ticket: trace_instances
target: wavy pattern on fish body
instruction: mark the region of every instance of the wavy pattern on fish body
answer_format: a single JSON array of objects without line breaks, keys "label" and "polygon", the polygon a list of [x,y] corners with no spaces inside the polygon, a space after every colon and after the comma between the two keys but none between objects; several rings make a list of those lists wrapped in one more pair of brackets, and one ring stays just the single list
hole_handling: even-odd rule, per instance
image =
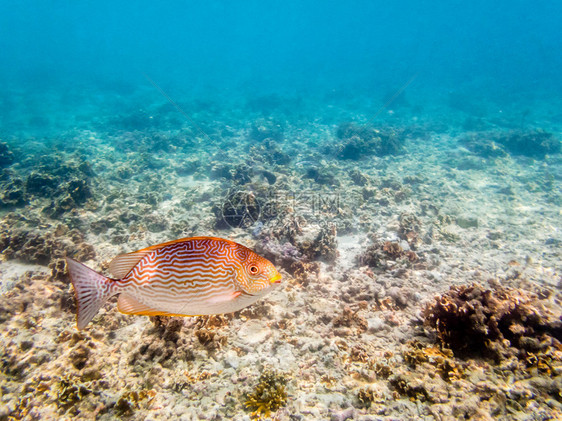
[{"label": "wavy pattern on fish body", "polygon": [[77,298],[77,327],[83,330],[109,297],[119,294],[118,309],[125,314],[150,315],[197,315],[230,313],[250,305],[269,292],[279,283],[281,276],[270,262],[243,246],[228,240],[212,237],[194,237],[176,240],[117,256],[110,264],[110,270],[117,279],[108,278],[69,258],[67,260]]},{"label": "wavy pattern on fish body", "polygon": [[239,288],[235,280],[236,270],[242,270],[242,266],[237,248],[228,243],[205,239],[171,245],[152,251],[143,258],[123,281],[127,293],[131,295],[144,304],[154,308],[165,308],[176,313],[192,312],[193,307],[197,307],[198,312],[214,311],[216,307],[233,298]]}]

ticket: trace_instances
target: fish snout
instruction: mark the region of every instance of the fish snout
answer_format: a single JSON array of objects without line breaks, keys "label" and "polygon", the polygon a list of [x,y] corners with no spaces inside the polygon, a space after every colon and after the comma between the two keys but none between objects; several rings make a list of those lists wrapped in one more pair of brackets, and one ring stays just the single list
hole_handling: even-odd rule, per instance
[{"label": "fish snout", "polygon": [[273,284],[279,284],[281,283],[282,275],[279,273],[275,274],[270,280],[270,283]]}]

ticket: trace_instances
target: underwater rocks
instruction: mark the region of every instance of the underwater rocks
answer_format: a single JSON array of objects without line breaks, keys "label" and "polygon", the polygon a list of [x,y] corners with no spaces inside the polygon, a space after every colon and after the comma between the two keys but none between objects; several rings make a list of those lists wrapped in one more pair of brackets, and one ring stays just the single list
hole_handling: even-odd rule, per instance
[{"label": "underwater rocks", "polygon": [[15,160],[14,155],[8,146],[5,142],[0,142],[0,168],[4,168],[10,166],[14,161]]},{"label": "underwater rocks", "polygon": [[59,229],[53,232],[37,230],[13,229],[4,227],[0,233],[0,252],[5,259],[18,259],[25,262],[41,264],[46,265],[58,258],[61,259],[68,255],[81,261],[89,260],[95,258],[96,254],[93,246],[85,243],[82,234],[77,230],[68,231],[64,237]]},{"label": "underwater rocks", "polygon": [[479,132],[464,137],[461,141],[471,152],[484,158],[495,158],[507,156],[509,154],[516,156],[524,156],[537,159],[544,159],[546,155],[559,153],[561,149],[561,142],[551,133],[541,130],[534,130],[532,131],[514,131],[506,133],[488,132],[483,133]]},{"label": "underwater rocks", "polygon": [[134,352],[130,354],[129,363],[132,365],[138,365],[147,366],[155,362],[159,363],[164,366],[170,366],[174,359],[188,360],[193,359],[193,354],[189,340],[181,335],[181,331],[184,326],[185,319],[178,317],[168,317],[154,316],[150,318],[152,325],[146,329],[146,333],[143,340]]},{"label": "underwater rocks", "polygon": [[413,263],[418,261],[419,259],[418,255],[413,251],[409,249],[405,250],[401,244],[397,242],[387,241],[379,241],[367,248],[359,257],[359,263],[373,268],[386,269],[391,267],[398,263]]},{"label": "underwater rocks", "polygon": [[64,162],[56,158],[49,162],[41,162],[37,165],[26,161],[23,166],[31,165],[33,169],[27,175],[22,177],[19,173],[14,172],[2,178],[0,186],[3,190],[0,200],[0,207],[20,207],[25,205],[38,198],[49,203],[43,207],[43,213],[51,217],[57,217],[72,210],[83,206],[93,195],[91,187],[91,178],[95,175],[89,163],[85,161],[75,162]]},{"label": "underwater rocks", "polygon": [[295,237],[295,245],[301,254],[305,256],[310,260],[319,260],[328,263],[333,263],[338,254],[337,247],[337,230],[335,224],[327,224],[320,226],[311,224],[303,227],[302,232]]},{"label": "underwater rocks", "polygon": [[261,119],[253,124],[248,136],[248,143],[261,142],[268,140],[276,142],[280,142],[284,140],[284,135],[282,126],[271,119]]},{"label": "underwater rocks", "polygon": [[279,143],[269,137],[259,144],[253,144],[250,148],[249,156],[252,161],[257,162],[262,162],[269,165],[286,165],[290,163],[292,159],[291,155],[281,147]]},{"label": "underwater rocks", "polygon": [[530,355],[546,356],[562,347],[562,314],[551,311],[547,306],[548,300],[542,299],[533,293],[497,286],[491,290],[476,284],[466,286],[454,286],[446,293],[438,297],[423,310],[426,325],[435,329],[438,342],[441,346],[452,350],[455,356],[467,357],[478,356],[490,358],[497,362],[513,357],[523,360],[528,359]]},{"label": "underwater rocks", "polygon": [[323,161],[316,165],[308,167],[304,175],[304,178],[313,180],[316,183],[323,185],[334,187],[340,187],[339,174],[339,170],[338,166],[332,164],[328,164]]},{"label": "underwater rocks", "polygon": [[365,127],[359,127],[350,123],[340,124],[337,130],[337,137],[340,142],[335,147],[335,154],[337,158],[347,160],[356,160],[373,155],[379,156],[394,155],[400,153],[403,148],[403,142],[396,132],[389,130],[381,130]]},{"label": "underwater rocks", "polygon": [[544,159],[545,155],[550,154],[559,153],[561,148],[560,141],[551,133],[540,130],[524,132],[517,131],[501,136],[496,140],[501,144],[513,155],[521,155],[539,159]]}]

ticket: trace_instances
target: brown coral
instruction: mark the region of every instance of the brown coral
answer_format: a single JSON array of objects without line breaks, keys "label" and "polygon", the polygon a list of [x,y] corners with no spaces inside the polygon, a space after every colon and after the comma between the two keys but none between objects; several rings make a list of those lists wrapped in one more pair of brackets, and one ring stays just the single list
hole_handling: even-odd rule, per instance
[{"label": "brown coral", "polygon": [[354,328],[357,334],[359,334],[367,330],[368,324],[365,318],[361,316],[357,313],[353,311],[350,307],[346,306],[340,315],[333,319],[333,324],[334,328],[344,328],[339,330],[335,333],[337,333],[345,335],[353,332],[348,329]]},{"label": "brown coral", "polygon": [[383,268],[393,263],[386,263],[389,262],[408,262],[413,263],[418,261],[419,259],[418,255],[413,250],[404,250],[399,243],[388,241],[383,242],[378,242],[368,247],[365,251],[359,258],[360,264],[369,266],[375,268]]},{"label": "brown coral", "polygon": [[476,284],[466,286],[454,286],[446,293],[438,297],[424,309],[425,324],[436,330],[438,342],[444,347],[449,348],[459,357],[479,355],[492,358],[497,362],[512,356],[525,360],[527,353],[545,352],[553,346],[559,346],[562,338],[562,323],[560,314],[555,314],[545,306],[537,296],[523,291],[498,286],[495,290],[485,288]]}]

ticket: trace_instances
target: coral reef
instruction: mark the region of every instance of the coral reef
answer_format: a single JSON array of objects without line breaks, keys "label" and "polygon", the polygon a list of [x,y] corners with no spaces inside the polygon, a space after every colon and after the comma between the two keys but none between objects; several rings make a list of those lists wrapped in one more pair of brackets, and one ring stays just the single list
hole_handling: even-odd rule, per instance
[{"label": "coral reef", "polygon": [[339,126],[336,135],[340,142],[337,144],[335,154],[339,159],[350,160],[357,160],[371,155],[382,156],[399,154],[403,148],[403,143],[397,133],[391,130],[381,130],[365,127],[360,127],[347,123]]},{"label": "coral reef", "polygon": [[25,192],[25,188],[24,183],[22,179],[16,177],[12,177],[9,181],[1,184],[3,191],[0,197],[0,207],[5,208],[18,207],[23,206],[29,203],[29,199]]},{"label": "coral reef", "polygon": [[372,404],[377,398],[376,392],[372,389],[367,387],[368,388],[361,388],[356,395],[361,407],[370,408]]},{"label": "coral reef", "polygon": [[407,241],[410,247],[415,250],[417,246],[421,245],[421,229],[422,225],[421,222],[417,216],[413,214],[404,212],[399,217],[399,229],[398,233],[401,238]]},{"label": "coral reef", "polygon": [[508,154],[502,145],[497,143],[497,141],[491,140],[486,136],[479,133],[473,133],[461,139],[461,143],[473,153],[484,158],[493,158],[491,159],[508,156]]},{"label": "coral reef", "polygon": [[464,374],[463,367],[453,358],[453,354],[451,350],[447,348],[440,348],[433,346],[426,346],[417,340],[413,340],[408,343],[406,348],[403,352],[404,361],[414,369],[419,365],[425,363],[429,364],[435,372],[439,374],[445,381],[452,381],[462,378]]},{"label": "coral reef", "polygon": [[146,337],[133,353],[130,356],[129,360],[130,364],[151,363],[155,362],[164,365],[173,364],[173,359],[179,359],[188,360],[193,358],[193,353],[189,346],[190,342],[179,334],[184,326],[185,319],[181,317],[153,316],[150,319],[152,323],[152,327],[148,328]]},{"label": "coral reef", "polygon": [[377,242],[369,246],[359,258],[359,263],[373,268],[386,269],[394,265],[395,262],[407,263],[413,263],[418,261],[419,259],[418,255],[412,250],[404,250],[398,242],[385,241],[383,242]]},{"label": "coral reef", "polygon": [[58,406],[65,411],[67,411],[79,402],[93,392],[87,386],[71,376],[67,375],[60,378],[58,382],[56,401]]},{"label": "coral reef", "polygon": [[277,142],[281,142],[284,138],[283,129],[280,124],[271,119],[261,119],[253,124],[248,136],[249,139],[249,143],[259,142],[263,142],[267,140]]},{"label": "coral reef", "polygon": [[476,284],[466,286],[453,286],[449,291],[436,299],[424,309],[425,324],[436,330],[437,338],[441,346],[451,349],[458,356],[482,356],[490,358],[497,362],[513,357],[526,360],[530,354],[544,354],[561,347],[562,333],[562,320],[560,314],[556,314],[543,305],[538,297],[528,292],[500,287],[488,289]]},{"label": "coral reef", "polygon": [[559,153],[561,148],[560,140],[559,140],[551,133],[541,130],[535,130],[537,131],[520,132],[516,131],[505,135],[500,135],[496,141],[501,144],[513,155],[521,155],[539,159],[543,159],[548,154]]},{"label": "coral reef", "polygon": [[[256,91],[244,107],[244,98],[199,99],[177,94],[179,103],[207,135],[183,120],[173,107],[142,89],[129,88],[116,95],[71,88],[65,107],[77,105],[78,113],[35,118],[40,134],[5,127],[0,147],[0,419],[241,419],[270,417],[278,420],[467,419],[562,419],[561,268],[560,204],[561,155],[557,154],[558,124],[551,110],[532,109],[536,121],[518,124],[513,107],[496,114],[468,97],[457,101],[470,115],[458,115],[435,100],[416,108],[414,95],[410,107],[398,107],[380,115],[378,128],[360,125],[372,111],[372,97],[366,101],[336,89],[316,104],[310,97],[262,96]],[[76,331],[74,295],[65,268],[65,255],[72,256],[105,274],[114,256],[173,239],[201,235],[221,236],[245,244],[273,262],[284,276],[278,289],[257,303],[233,314],[181,318],[120,315],[113,297],[85,331]],[[524,129],[541,125],[546,131]],[[56,92],[44,104],[54,104]],[[74,101],[89,103],[85,110]],[[104,112],[95,113],[101,100]]]},{"label": "coral reef", "polygon": [[340,186],[337,166],[331,165],[326,165],[321,163],[314,166],[307,167],[304,177],[312,180],[316,183],[324,185],[336,187]]},{"label": "coral reef", "polygon": [[113,408],[116,415],[120,417],[132,415],[135,410],[141,408],[141,405],[146,406],[150,405],[156,394],[155,390],[141,390],[139,391],[130,391],[123,393],[115,403]]},{"label": "coral reef", "polygon": [[[19,259],[26,262],[44,264],[46,265],[58,258],[62,258],[68,255],[82,261],[93,259],[96,255],[93,247],[85,242],[82,234],[77,230],[68,231],[65,236],[57,235],[56,231],[27,230],[23,229],[11,229],[6,227],[2,227],[0,239],[0,251],[5,259]],[[57,269],[59,273],[54,275],[60,276],[60,264]]]},{"label": "coral reef", "polygon": [[367,320],[356,312],[353,311],[350,307],[346,306],[343,310],[340,315],[336,316],[333,320],[333,325],[336,334],[341,336],[345,336],[353,334],[357,335],[367,330],[368,326]]},{"label": "coral reef", "polygon": [[509,154],[516,156],[524,156],[539,159],[544,159],[546,155],[559,153],[561,149],[561,142],[551,133],[541,130],[536,130],[532,131],[513,131],[508,133],[486,132],[482,133],[478,132],[470,134],[462,138],[461,141],[470,151],[484,158],[494,158],[503,157]]},{"label": "coral reef", "polygon": [[283,148],[281,146],[278,142],[271,138],[266,138],[261,142],[251,146],[249,155],[253,162],[261,162],[267,165],[286,165],[290,163],[292,159],[291,155]]},{"label": "coral reef", "polygon": [[4,142],[0,142],[0,168],[4,168],[10,166],[14,161],[15,160],[13,152],[10,149],[8,145]]},{"label": "coral reef", "polygon": [[302,233],[296,236],[295,241],[295,245],[301,254],[312,260],[322,260],[328,262],[333,262],[337,256],[337,235],[336,226],[333,224],[328,224],[320,227],[309,225],[303,228]]}]

